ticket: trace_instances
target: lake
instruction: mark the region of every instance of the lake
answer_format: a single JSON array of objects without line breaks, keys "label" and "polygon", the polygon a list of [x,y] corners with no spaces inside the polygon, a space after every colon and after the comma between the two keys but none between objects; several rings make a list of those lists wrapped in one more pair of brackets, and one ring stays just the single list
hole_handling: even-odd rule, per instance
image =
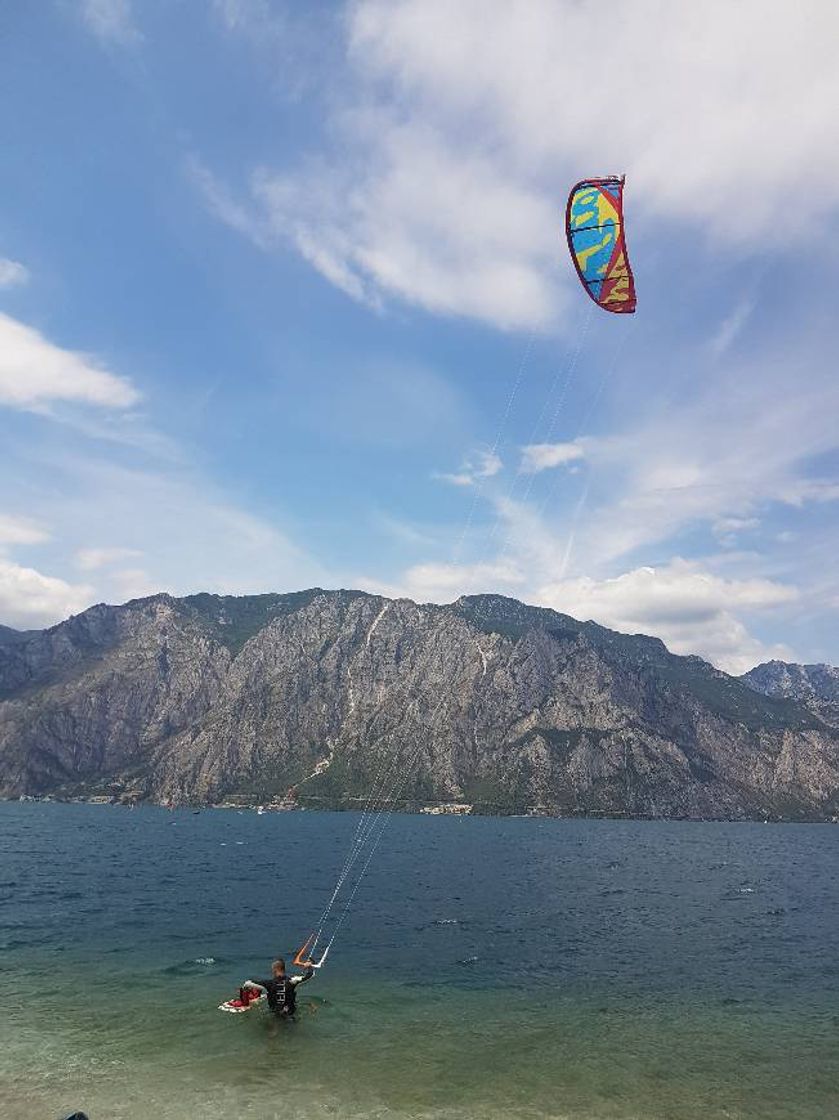
[{"label": "lake", "polygon": [[83,1108],[93,1120],[148,1117],[177,1120],[217,1114],[235,1118],[437,1120],[472,1117],[673,1120],[820,1118],[839,1113],[839,827],[828,826],[393,816],[324,967],[300,992],[298,1021],[278,1024],[261,1007],[238,1017],[216,1010],[245,978],[269,974],[272,957],[292,954],[315,923],[331,892],[359,819],[357,814],[134,810],[102,805],[4,803],[0,816],[0,1114],[22,1120],[55,1120],[64,1109]]}]

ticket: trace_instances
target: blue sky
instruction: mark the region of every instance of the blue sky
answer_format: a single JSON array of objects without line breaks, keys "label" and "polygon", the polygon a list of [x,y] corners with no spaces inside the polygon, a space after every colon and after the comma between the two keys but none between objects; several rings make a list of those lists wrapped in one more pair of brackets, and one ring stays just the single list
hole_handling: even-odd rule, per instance
[{"label": "blue sky", "polygon": [[[349,4],[222,0],[175,4],[153,0],[48,0],[6,12],[0,50],[3,183],[0,207],[0,622],[23,628],[50,624],[97,601],[120,601],[159,590],[245,592],[345,585],[435,602],[492,589],[625,630],[658,634],[678,653],[696,652],[734,672],[773,656],[839,663],[839,385],[836,352],[839,73],[833,59],[839,16],[819,0],[713,0],[698,7],[629,0],[610,6],[561,0],[362,0]],[[566,253],[562,221],[568,189],[579,177],[626,172],[627,236],[640,298],[636,317],[607,316],[586,300]]]}]

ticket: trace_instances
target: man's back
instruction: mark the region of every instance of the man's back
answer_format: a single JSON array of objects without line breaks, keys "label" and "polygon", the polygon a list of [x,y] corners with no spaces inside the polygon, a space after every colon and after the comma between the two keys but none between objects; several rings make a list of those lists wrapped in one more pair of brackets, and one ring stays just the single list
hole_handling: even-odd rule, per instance
[{"label": "man's back", "polygon": [[288,1017],[294,1014],[296,1007],[296,989],[299,984],[311,979],[314,974],[314,969],[309,967],[300,975],[275,975],[270,978],[257,981],[258,984],[266,990],[269,1010]]}]

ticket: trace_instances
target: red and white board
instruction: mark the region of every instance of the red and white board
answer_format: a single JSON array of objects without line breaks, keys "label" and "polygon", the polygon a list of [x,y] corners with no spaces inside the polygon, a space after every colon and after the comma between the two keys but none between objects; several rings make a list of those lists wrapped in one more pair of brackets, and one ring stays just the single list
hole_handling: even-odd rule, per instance
[{"label": "red and white board", "polygon": [[219,1005],[218,1009],[224,1011],[232,1013],[239,1013],[247,1011],[262,1001],[266,998],[266,993],[260,989],[251,989],[241,988],[239,994],[236,998],[226,1001]]}]

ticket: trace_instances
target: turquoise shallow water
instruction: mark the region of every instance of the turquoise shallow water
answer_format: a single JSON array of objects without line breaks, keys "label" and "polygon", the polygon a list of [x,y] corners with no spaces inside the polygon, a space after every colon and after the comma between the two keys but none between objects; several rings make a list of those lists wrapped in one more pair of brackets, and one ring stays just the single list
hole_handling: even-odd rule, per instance
[{"label": "turquoise shallow water", "polygon": [[828,827],[394,817],[326,968],[302,992],[297,1024],[275,1024],[260,1010],[234,1017],[215,1010],[246,975],[262,974],[272,955],[291,951],[313,922],[332,884],[357,819],[349,814],[174,813],[95,806],[0,804],[0,1115],[32,1120],[83,1106],[92,1119],[155,1116],[168,1120],[210,1114],[255,1118],[559,1117],[578,1118],[812,1118],[839,1114],[839,830]]}]

